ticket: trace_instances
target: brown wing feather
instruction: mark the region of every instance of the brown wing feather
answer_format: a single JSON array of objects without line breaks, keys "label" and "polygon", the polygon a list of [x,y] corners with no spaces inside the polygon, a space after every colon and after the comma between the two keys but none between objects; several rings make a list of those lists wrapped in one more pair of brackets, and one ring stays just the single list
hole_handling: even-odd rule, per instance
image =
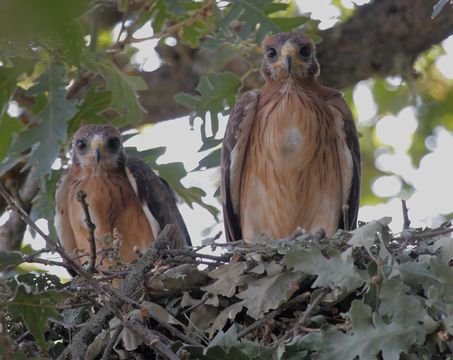
[{"label": "brown wing feather", "polygon": [[[353,160],[353,173],[350,193],[348,201],[349,209],[348,218],[349,222],[348,227],[350,229],[355,229],[357,226],[357,220],[359,207],[360,193],[361,163],[360,149],[358,136],[355,123],[352,114],[341,93],[332,89],[332,95],[327,101],[333,106],[342,114],[344,123],[344,129],[348,146]],[[341,216],[340,221],[339,228],[344,229],[343,216]]]},{"label": "brown wing feather", "polygon": [[238,101],[232,111],[229,118],[223,143],[221,158],[221,192],[223,201],[223,212],[226,236],[227,241],[234,241],[242,238],[240,222],[240,212],[239,203],[243,163],[246,155],[246,151],[251,127],[255,117],[258,94],[250,91],[244,94]]},{"label": "brown wing feather", "polygon": [[175,224],[179,230],[172,248],[183,248],[187,245],[191,246],[191,241],[184,221],[177,207],[175,198],[168,184],[161,178],[153,172],[145,162],[140,159],[131,157],[127,159],[126,166],[133,176],[137,184],[137,194],[141,203],[146,205],[159,224],[161,231],[166,224]]}]

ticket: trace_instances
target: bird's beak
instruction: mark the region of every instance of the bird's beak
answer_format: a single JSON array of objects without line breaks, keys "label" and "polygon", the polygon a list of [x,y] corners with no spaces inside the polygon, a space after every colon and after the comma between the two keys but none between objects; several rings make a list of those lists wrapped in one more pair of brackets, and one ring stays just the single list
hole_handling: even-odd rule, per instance
[{"label": "bird's beak", "polygon": [[96,148],[95,151],[95,156],[96,164],[99,164],[101,157],[101,153],[99,148]]},{"label": "bird's beak", "polygon": [[292,66],[293,64],[296,59],[296,49],[291,45],[287,44],[286,43],[282,49],[281,54],[283,60],[282,62],[288,74],[292,73],[291,72]]},{"label": "bird's beak", "polygon": [[288,74],[292,73],[291,72],[292,63],[292,59],[290,55],[289,54],[285,56],[283,60],[283,63]]},{"label": "bird's beak", "polygon": [[95,139],[93,139],[91,143],[91,150],[97,165],[98,164],[100,163],[102,151],[104,150],[104,144],[102,140],[103,139],[97,138]]}]

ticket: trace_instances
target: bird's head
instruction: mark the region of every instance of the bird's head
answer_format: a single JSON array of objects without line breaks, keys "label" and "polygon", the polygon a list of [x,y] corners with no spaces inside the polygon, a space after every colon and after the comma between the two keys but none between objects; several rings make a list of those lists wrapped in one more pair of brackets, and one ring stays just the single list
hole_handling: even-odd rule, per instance
[{"label": "bird's head", "polygon": [[263,44],[263,48],[264,58],[262,66],[262,72],[266,80],[273,80],[286,81],[290,79],[300,81],[318,76],[319,72],[319,65],[316,59],[316,50],[313,41],[307,36],[301,33],[284,32],[265,37]]},{"label": "bird's head", "polygon": [[85,125],[80,128],[73,137],[72,146],[72,158],[74,163],[84,167],[91,168],[116,169],[124,160],[124,154],[122,145],[121,134],[115,127],[108,125]]}]

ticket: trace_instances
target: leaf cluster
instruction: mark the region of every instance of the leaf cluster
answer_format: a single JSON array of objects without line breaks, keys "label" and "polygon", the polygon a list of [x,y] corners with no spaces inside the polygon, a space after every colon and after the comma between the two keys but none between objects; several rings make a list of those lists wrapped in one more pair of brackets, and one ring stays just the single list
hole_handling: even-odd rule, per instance
[{"label": "leaf cluster", "polygon": [[[166,345],[182,358],[199,359],[257,358],[272,359],[436,359],[450,357],[452,350],[452,287],[453,271],[450,264],[453,258],[449,224],[437,229],[408,229],[396,238],[388,230],[389,218],[381,218],[349,233],[340,231],[330,240],[323,239],[322,233],[310,234],[299,230],[286,239],[272,240],[262,235],[249,244],[238,242],[225,245],[209,238],[202,246],[189,250],[166,250],[147,277],[144,286],[137,289],[131,298],[122,298],[121,310],[125,318],[142,324],[160,333]],[[77,330],[92,326],[90,322],[101,309],[103,300],[78,278],[63,286],[57,277],[28,273],[1,282],[1,307],[6,315],[7,334],[0,341],[6,345],[3,355],[14,352],[15,344],[29,343],[11,358],[19,359],[38,350],[47,357],[56,358],[66,346],[76,346],[70,342]],[[150,350],[134,332],[121,326],[121,321],[114,316],[87,345],[90,359],[101,355],[108,343],[113,342],[112,358],[148,354]],[[0,269],[6,270],[27,259],[20,252],[6,254],[0,252]],[[206,247],[223,250],[221,255],[204,255]],[[106,286],[111,286],[104,275],[97,279]],[[134,264],[125,266],[121,273],[132,271]]]}]

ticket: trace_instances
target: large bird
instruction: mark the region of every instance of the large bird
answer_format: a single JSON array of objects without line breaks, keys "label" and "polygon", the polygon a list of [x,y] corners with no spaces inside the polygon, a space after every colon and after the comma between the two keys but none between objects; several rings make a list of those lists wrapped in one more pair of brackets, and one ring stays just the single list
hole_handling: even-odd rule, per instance
[{"label": "large bird", "polygon": [[338,228],[352,229],[356,227],[359,202],[360,178],[360,152],[356,127],[350,111],[340,91],[321,85],[318,81],[320,67],[316,59],[315,46],[309,37],[301,33],[285,32],[266,37],[263,42],[264,59],[261,70],[266,82],[260,92],[246,92],[238,101],[230,115],[223,143],[221,162],[222,179],[221,188],[227,241],[242,240],[249,241],[263,232],[274,238],[280,238],[290,235],[298,226],[312,232],[323,227],[330,238]]},{"label": "large bird", "polygon": [[[178,232],[172,245],[176,249],[191,244],[185,224],[178,210],[174,196],[167,183],[157,175],[140,159],[126,156],[123,149],[121,134],[115,127],[108,125],[85,125],[78,130],[72,139],[72,162],[61,178],[56,193],[56,206],[55,225],[60,242],[67,253],[74,256],[76,248],[87,254],[90,254],[89,234],[85,216],[82,206],[77,197],[80,189],[87,194],[86,200],[92,220],[96,227],[94,232],[97,248],[111,248],[115,228],[120,235],[122,242],[119,253],[122,260],[128,262],[136,258],[136,247],[143,250],[153,241],[166,224],[177,224]],[[81,258],[80,263],[87,258]]]}]

